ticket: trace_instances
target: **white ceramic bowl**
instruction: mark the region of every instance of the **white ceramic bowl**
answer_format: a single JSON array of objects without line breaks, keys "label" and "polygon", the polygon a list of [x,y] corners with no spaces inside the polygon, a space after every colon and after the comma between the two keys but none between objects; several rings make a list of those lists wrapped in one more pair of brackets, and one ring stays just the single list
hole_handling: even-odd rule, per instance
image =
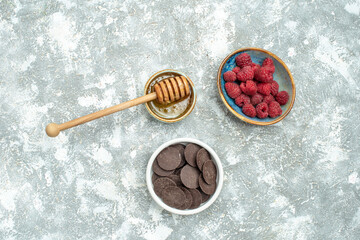
[{"label": "white ceramic bowl", "polygon": [[[208,208],[216,200],[220,193],[222,188],[223,182],[223,170],[222,165],[218,156],[213,149],[206,144],[196,139],[190,138],[178,138],[169,141],[163,144],[159,147],[156,150],[152,155],[148,163],[146,171],[146,181],[148,189],[150,194],[157,204],[169,212],[181,215],[189,215],[198,213]],[[213,161],[216,165],[217,169],[217,187],[215,192],[208,200],[208,201],[200,205],[198,208],[194,209],[180,210],[169,206],[164,203],[155,193],[153,189],[152,176],[153,171],[152,170],[152,166],[154,161],[159,153],[165,148],[169,146],[175,144],[179,143],[186,145],[189,143],[194,143],[206,149],[210,154]]]}]

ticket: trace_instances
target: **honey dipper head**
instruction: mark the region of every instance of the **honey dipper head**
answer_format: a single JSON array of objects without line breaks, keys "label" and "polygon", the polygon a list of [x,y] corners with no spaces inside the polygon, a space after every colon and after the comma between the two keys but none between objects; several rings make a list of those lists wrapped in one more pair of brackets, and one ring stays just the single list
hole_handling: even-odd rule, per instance
[{"label": "honey dipper head", "polygon": [[154,89],[157,95],[157,101],[161,104],[167,104],[176,101],[189,95],[190,95],[190,86],[187,79],[183,76],[176,76],[178,77],[173,77],[162,80],[154,85]]}]

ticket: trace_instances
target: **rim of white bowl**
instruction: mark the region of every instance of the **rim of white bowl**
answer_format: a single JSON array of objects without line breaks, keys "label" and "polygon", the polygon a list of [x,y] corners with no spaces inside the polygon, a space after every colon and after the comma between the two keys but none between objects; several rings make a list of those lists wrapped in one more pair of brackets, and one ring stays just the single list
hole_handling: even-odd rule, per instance
[{"label": "rim of white bowl", "polygon": [[[156,203],[164,209],[172,213],[182,215],[190,215],[199,213],[203,211],[212,205],[220,194],[223,184],[223,174],[224,176],[222,165],[220,159],[214,150],[209,146],[205,143],[199,140],[192,138],[178,138],[171,140],[164,143],[159,147],[155,151],[150,158],[147,166],[146,173],[146,181],[149,192],[152,197]],[[215,192],[209,199],[209,200],[195,209],[182,210],[170,207],[163,202],[155,193],[153,189],[152,179],[152,165],[157,155],[165,148],[169,146],[178,143],[194,143],[204,148],[209,152],[217,167],[217,187]]]}]

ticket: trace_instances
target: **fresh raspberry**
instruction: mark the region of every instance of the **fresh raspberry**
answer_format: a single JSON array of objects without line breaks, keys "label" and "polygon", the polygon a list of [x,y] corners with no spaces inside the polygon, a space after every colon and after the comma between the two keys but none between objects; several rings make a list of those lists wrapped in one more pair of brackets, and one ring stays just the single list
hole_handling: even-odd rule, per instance
[{"label": "fresh raspberry", "polygon": [[248,80],[252,80],[254,76],[254,73],[251,67],[250,66],[246,66],[239,71],[241,72],[238,72],[236,76],[239,81],[246,82]]},{"label": "fresh raspberry", "polygon": [[263,61],[262,66],[265,66],[274,65],[273,62],[274,61],[270,58],[267,58]]},{"label": "fresh raspberry", "polygon": [[274,118],[281,115],[282,114],[282,110],[279,103],[275,101],[271,101],[273,102],[269,103],[269,107],[268,111],[269,117]]},{"label": "fresh raspberry", "polygon": [[240,70],[240,67],[237,66],[233,68],[232,70],[236,75],[239,71],[240,73],[241,68]]},{"label": "fresh raspberry", "polygon": [[237,66],[240,66],[238,67],[242,68],[246,66],[251,66],[252,61],[250,55],[246,53],[241,53],[243,54],[238,55],[235,59]]},{"label": "fresh raspberry", "polygon": [[255,63],[253,63],[251,64],[251,68],[252,68],[254,72],[259,68],[260,68],[260,65]]},{"label": "fresh raspberry", "polygon": [[236,74],[232,71],[228,71],[224,73],[223,76],[224,80],[228,82],[232,82],[236,80]]},{"label": "fresh raspberry", "polygon": [[251,96],[256,94],[257,90],[257,87],[255,82],[251,80],[247,80],[249,81],[243,82],[241,83],[240,86],[241,91],[247,95]]},{"label": "fresh raspberry", "polygon": [[282,91],[278,93],[275,98],[276,98],[276,100],[280,105],[284,105],[288,102],[289,98],[289,94],[285,91]]},{"label": "fresh raspberry", "polygon": [[275,67],[273,63],[273,60],[271,58],[267,58],[263,61],[262,66],[263,67],[264,67],[268,68],[271,72],[272,73],[276,72],[275,71]]},{"label": "fresh raspberry", "polygon": [[235,99],[235,104],[240,107],[243,107],[245,103],[246,104],[249,104],[250,102],[250,97],[242,93],[242,94]]},{"label": "fresh raspberry", "polygon": [[271,84],[269,83],[260,83],[257,85],[258,91],[258,92],[266,96],[270,95],[271,89]]},{"label": "fresh raspberry", "polygon": [[256,116],[256,112],[255,107],[251,104],[244,104],[244,106],[242,108],[243,113],[248,116],[250,117],[254,117]]},{"label": "fresh raspberry", "polygon": [[273,81],[273,76],[270,70],[266,67],[261,67],[255,71],[254,76],[255,79],[261,82],[268,83],[269,83]]},{"label": "fresh raspberry", "polygon": [[225,82],[225,89],[227,93],[229,96],[230,97],[234,99],[237,97],[241,94],[241,91],[239,85],[235,83],[231,82],[227,82],[226,84]]},{"label": "fresh raspberry", "polygon": [[255,106],[256,105],[262,102],[263,100],[263,96],[261,94],[257,93],[251,97],[251,104]]},{"label": "fresh raspberry", "polygon": [[246,89],[245,91],[246,86],[245,83],[247,82],[241,82],[240,84],[240,88],[243,94],[244,93],[247,94],[245,93]]},{"label": "fresh raspberry", "polygon": [[256,106],[256,109],[257,117],[261,119],[266,118],[268,115],[268,104],[264,102],[261,103]]},{"label": "fresh raspberry", "polygon": [[271,73],[272,75],[275,71],[275,66],[266,66],[263,68],[267,68]]},{"label": "fresh raspberry", "polygon": [[274,96],[276,96],[278,92],[279,88],[279,84],[275,81],[274,80],[271,84],[271,94]]},{"label": "fresh raspberry", "polygon": [[263,102],[268,104],[273,101],[275,101],[274,97],[271,95],[267,95],[269,96],[266,96],[263,98]]}]

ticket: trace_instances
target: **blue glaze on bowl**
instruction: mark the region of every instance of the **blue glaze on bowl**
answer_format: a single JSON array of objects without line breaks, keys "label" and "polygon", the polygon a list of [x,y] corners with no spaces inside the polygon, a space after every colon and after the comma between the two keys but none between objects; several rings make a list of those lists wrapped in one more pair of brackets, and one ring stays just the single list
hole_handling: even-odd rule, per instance
[{"label": "blue glaze on bowl", "polygon": [[[290,76],[285,67],[276,59],[272,57],[272,56],[265,52],[254,50],[245,50],[232,55],[226,62],[223,67],[221,71],[221,89],[226,101],[231,107],[234,110],[239,114],[245,118],[260,122],[270,122],[275,121],[279,118],[286,114],[289,107],[291,107],[291,103],[293,98],[293,88]],[[235,58],[242,53],[246,53],[250,55],[253,62],[261,65],[265,58],[270,58],[273,60],[275,67],[275,72],[273,76],[275,81],[279,84],[279,91],[287,91],[289,94],[289,100],[286,105],[281,106],[282,110],[282,115],[275,118],[271,118],[269,117],[262,119],[256,117],[252,118],[247,116],[243,113],[241,108],[236,105],[234,100],[228,96],[224,86],[226,82],[224,81],[223,76],[224,72],[231,71],[236,65]]]}]

